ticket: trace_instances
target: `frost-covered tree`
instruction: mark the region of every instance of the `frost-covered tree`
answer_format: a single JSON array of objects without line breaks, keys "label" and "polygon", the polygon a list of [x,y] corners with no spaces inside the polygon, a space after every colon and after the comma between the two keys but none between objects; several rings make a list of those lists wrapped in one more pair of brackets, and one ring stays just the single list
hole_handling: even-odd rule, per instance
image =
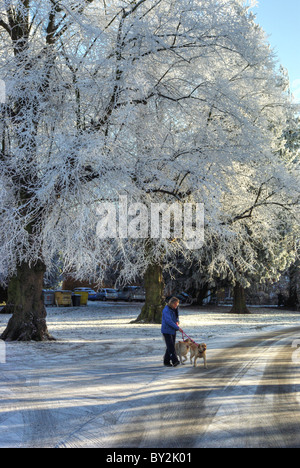
[{"label": "frost-covered tree", "polygon": [[[179,191],[174,181],[173,190],[155,189],[163,200],[170,200],[170,195],[186,200],[190,198],[205,201],[206,213],[206,242],[202,251],[190,256],[190,263],[197,266],[195,274],[203,281],[212,283],[225,280],[234,286],[236,300],[233,311],[240,313],[248,312],[243,297],[243,289],[253,281],[266,281],[277,277],[290,263],[295,255],[295,240],[299,234],[299,160],[295,141],[293,148],[286,148],[292,132],[290,121],[296,110],[289,102],[288,83],[284,74],[276,72],[271,52],[258,27],[253,24],[250,17],[248,26],[256,35],[265,54],[252,68],[249,64],[238,75],[238,87],[230,87],[236,78],[236,66],[242,70],[240,59],[226,49],[223,60],[224,66],[215,63],[213,70],[223,78],[221,83],[213,83],[218,100],[216,107],[213,100],[206,98],[200,107],[208,117],[204,124],[193,127],[193,118],[189,119],[189,130],[182,140],[185,145],[192,133],[198,147],[181,152],[186,156],[185,163],[186,171],[182,168],[175,181],[184,181]],[[230,89],[230,104],[224,113],[221,109]],[[147,310],[138,317],[148,319],[149,311]],[[168,261],[167,254],[160,263],[162,268]],[[205,113],[209,101],[211,105],[209,113]],[[243,118],[237,119],[237,114]]]},{"label": "frost-covered tree", "polygon": [[276,144],[265,164],[260,163],[257,168],[252,161],[245,161],[241,164],[236,165],[235,177],[231,178],[227,191],[222,195],[224,214],[223,228],[221,232],[207,231],[207,241],[199,256],[194,256],[194,263],[195,273],[193,277],[194,284],[198,278],[198,285],[204,284],[215,285],[219,282],[225,281],[234,287],[235,298],[233,312],[246,313],[247,309],[243,295],[243,289],[255,282],[270,282],[279,277],[297,257],[297,241],[299,237],[299,202],[300,198],[299,185],[299,155],[296,141],[292,146],[286,136],[290,136],[292,127],[288,121],[290,130],[288,132],[277,123],[276,128]]},{"label": "frost-covered tree", "polygon": [[50,270],[58,251],[64,262],[64,268],[85,275],[99,277],[114,260],[117,252],[122,256],[122,276],[128,278],[157,263],[165,267],[177,251],[187,252],[181,239],[158,240],[150,250],[142,239],[101,239],[96,234],[98,202],[117,200],[120,192],[144,203],[164,201],[201,202],[205,203],[207,228],[212,232],[221,232],[224,221],[223,197],[239,166],[246,162],[254,177],[270,160],[276,139],[270,129],[285,119],[286,98],[279,87],[270,50],[242,0],[137,0],[132,1],[60,0],[0,0],[0,76],[6,83],[6,103],[1,105],[0,204],[1,219],[0,238],[0,273],[8,280],[8,308],[12,316],[2,338],[13,340],[50,340],[41,293],[45,269]]}]

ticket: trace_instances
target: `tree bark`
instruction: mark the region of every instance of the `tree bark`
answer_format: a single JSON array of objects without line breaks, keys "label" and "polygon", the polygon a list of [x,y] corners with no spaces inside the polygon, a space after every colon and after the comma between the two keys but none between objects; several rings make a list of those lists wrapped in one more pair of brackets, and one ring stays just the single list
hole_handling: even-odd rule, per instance
[{"label": "tree bark", "polygon": [[245,292],[243,287],[240,283],[236,283],[234,287],[233,298],[233,305],[230,311],[230,313],[241,314],[250,314],[250,312],[246,305]]},{"label": "tree bark", "polygon": [[163,298],[164,288],[163,271],[161,265],[156,264],[149,265],[145,274],[144,281],[146,296],[145,304],[142,309],[140,314],[134,322],[137,323],[141,322],[146,323],[161,323],[162,315],[162,311],[165,305],[164,296]]},{"label": "tree bark", "polygon": [[8,297],[5,313],[13,313],[9,321],[6,329],[1,336],[0,339],[7,341],[42,341],[55,340],[48,332],[46,321],[46,311],[42,294],[45,269],[43,262],[39,261],[34,265],[30,265],[26,263],[22,263],[17,269],[17,273],[10,281],[8,289]]},{"label": "tree bark", "polygon": [[203,306],[203,302],[207,295],[209,288],[208,289],[208,284],[206,283],[199,289],[198,290],[196,296],[197,297],[195,305],[196,304],[202,306]]},{"label": "tree bark", "polygon": [[300,268],[300,262],[298,259],[296,262],[289,267],[289,295],[286,306],[287,305],[289,307],[299,309],[299,304],[300,300],[299,295],[299,290]]}]

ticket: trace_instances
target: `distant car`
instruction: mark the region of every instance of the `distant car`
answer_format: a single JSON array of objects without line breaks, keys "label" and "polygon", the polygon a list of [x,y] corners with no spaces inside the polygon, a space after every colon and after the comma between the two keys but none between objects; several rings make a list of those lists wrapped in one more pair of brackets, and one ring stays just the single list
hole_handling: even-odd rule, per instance
[{"label": "distant car", "polygon": [[93,289],[89,288],[86,288],[82,287],[80,288],[76,288],[75,287],[74,292],[88,292],[88,299],[92,301],[95,301],[97,296],[97,294]]},{"label": "distant car", "polygon": [[179,293],[178,298],[182,303],[186,303],[191,304],[193,303],[193,297],[188,294],[184,292],[180,292],[182,293]]},{"label": "distant car", "polygon": [[131,297],[130,301],[131,300],[136,301],[145,301],[146,297],[145,290],[142,288],[137,288],[132,292]]},{"label": "distant car", "polygon": [[180,301],[180,303],[187,304],[192,304],[193,302],[193,298],[188,294],[184,292],[183,292],[176,294],[176,293],[170,296],[166,297],[166,302],[167,302],[173,297],[177,297]]},{"label": "distant car", "polygon": [[104,301],[108,300],[112,300],[116,301],[118,298],[118,294],[117,290],[110,288],[102,288],[97,295],[97,299],[95,300],[100,300]]},{"label": "distant car", "polygon": [[132,296],[132,295],[137,288],[138,290],[138,287],[136,286],[126,286],[116,292],[118,292],[118,300],[130,301]]}]

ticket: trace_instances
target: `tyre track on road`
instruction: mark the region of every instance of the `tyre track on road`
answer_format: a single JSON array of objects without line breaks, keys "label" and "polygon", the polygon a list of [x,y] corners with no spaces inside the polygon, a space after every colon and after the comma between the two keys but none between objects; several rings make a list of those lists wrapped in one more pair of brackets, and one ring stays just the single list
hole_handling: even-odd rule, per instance
[{"label": "tyre track on road", "polygon": [[[14,387],[23,393],[16,406],[13,402],[10,411],[22,415],[24,425],[22,447],[146,447],[169,448],[216,447],[284,447],[299,446],[300,428],[297,420],[299,413],[299,363],[292,363],[292,343],[300,334],[300,327],[265,333],[242,340],[223,350],[208,350],[209,370],[205,370],[201,365],[195,369],[187,365],[171,369],[146,364],[142,366],[143,355],[151,355],[155,345],[147,344],[147,350],[142,344],[142,340],[133,339],[125,346],[114,345],[111,349],[106,341],[94,356],[89,354],[89,370],[83,364],[82,368],[69,368],[71,381],[66,385],[66,377],[60,381],[62,371],[53,369],[53,374],[48,377],[45,370],[36,377],[35,371],[28,368],[26,381],[21,381],[13,367],[6,378],[7,392],[13,380],[18,378],[18,385]],[[120,384],[132,385],[132,390],[107,399],[106,391],[102,389],[97,363],[101,354],[101,349],[105,350],[104,374],[106,367],[118,390],[118,375],[123,376]],[[119,353],[126,353],[128,346],[133,347],[139,360],[128,366],[129,361],[116,360]],[[54,377],[58,378],[56,391],[59,401],[45,400],[45,392]],[[135,387],[131,380],[147,369],[148,374],[147,382]],[[84,382],[97,386],[91,393],[83,395]],[[64,355],[61,364],[61,369],[72,364],[71,356]],[[79,377],[78,393],[68,393]],[[78,409],[74,419],[74,409],[67,407],[68,402]],[[88,352],[88,345],[82,345]]]},{"label": "tyre track on road", "polygon": [[[128,412],[127,417],[128,421],[114,443],[114,447],[143,447],[170,448],[211,447],[290,446],[299,444],[300,431],[295,431],[295,425],[289,422],[293,412],[297,410],[299,415],[299,401],[285,392],[287,386],[295,386],[290,370],[292,366],[290,357],[281,362],[283,342],[290,342],[285,347],[290,353],[293,336],[300,333],[300,327],[270,332],[257,337],[244,340],[216,354],[209,362],[210,370],[205,372],[202,368],[192,369],[172,379],[148,401],[149,407],[142,410],[133,418]],[[269,393],[270,389],[267,376],[277,365],[280,378],[273,389],[274,393],[270,407],[264,402],[261,394]],[[284,398],[286,409],[285,420],[281,419],[280,406]],[[282,375],[289,381],[283,386]],[[288,439],[280,435],[290,433]],[[262,423],[259,431],[258,418]],[[286,432],[288,424],[292,427]],[[264,393],[264,386],[268,389]],[[126,420],[125,414],[122,420]]]},{"label": "tyre track on road", "polygon": [[[142,348],[137,339],[132,339],[125,346],[111,341],[99,343],[97,350],[92,346],[93,353],[89,352],[90,344],[84,343],[73,345],[63,342],[55,342],[42,347],[39,352],[45,355],[45,369],[36,369],[28,364],[20,366],[20,372],[8,362],[5,366],[5,372],[1,372],[2,394],[9,394],[7,406],[7,415],[14,415],[14,420],[19,422],[17,432],[12,425],[7,434],[3,433],[3,441],[6,436],[14,440],[13,445],[26,448],[53,447],[63,446],[63,442],[80,431],[98,418],[103,420],[99,427],[97,442],[102,447],[98,437],[104,436],[109,426],[113,426],[117,420],[113,413],[119,414],[122,404],[122,400],[118,405],[112,404],[113,411],[102,410],[105,393],[98,389],[98,396],[84,395],[79,383],[78,395],[72,395],[70,391],[78,378],[91,385],[98,376],[97,368],[100,361],[105,355],[105,361],[114,363],[115,357],[124,353],[130,348],[136,347],[136,355],[153,352],[153,347],[150,343]],[[88,361],[91,367],[85,372],[84,363],[82,368],[74,364],[72,356],[74,352],[81,352]],[[106,364],[112,371],[124,373],[124,369],[115,369],[113,364]],[[76,417],[77,421],[74,425],[75,416],[71,406],[77,405]],[[51,388],[52,378],[56,381],[58,386]],[[56,369],[57,356],[62,356]],[[3,421],[10,421],[7,416],[3,416]],[[69,374],[69,383],[65,376]],[[103,424],[104,431],[100,431]],[[74,403],[70,400],[74,397]],[[13,432],[17,433],[14,437]],[[96,443],[96,439],[92,442]]]}]

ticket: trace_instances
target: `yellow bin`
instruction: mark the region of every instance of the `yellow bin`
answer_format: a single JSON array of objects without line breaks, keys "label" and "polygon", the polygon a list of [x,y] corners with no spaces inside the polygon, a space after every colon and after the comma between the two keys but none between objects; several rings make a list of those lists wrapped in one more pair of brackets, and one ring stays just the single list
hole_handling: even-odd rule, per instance
[{"label": "yellow bin", "polygon": [[74,291],[75,295],[80,295],[81,297],[80,301],[80,305],[86,306],[88,302],[88,292],[86,291]]},{"label": "yellow bin", "polygon": [[70,291],[55,291],[55,303],[57,307],[62,306],[72,306],[72,292]]}]

